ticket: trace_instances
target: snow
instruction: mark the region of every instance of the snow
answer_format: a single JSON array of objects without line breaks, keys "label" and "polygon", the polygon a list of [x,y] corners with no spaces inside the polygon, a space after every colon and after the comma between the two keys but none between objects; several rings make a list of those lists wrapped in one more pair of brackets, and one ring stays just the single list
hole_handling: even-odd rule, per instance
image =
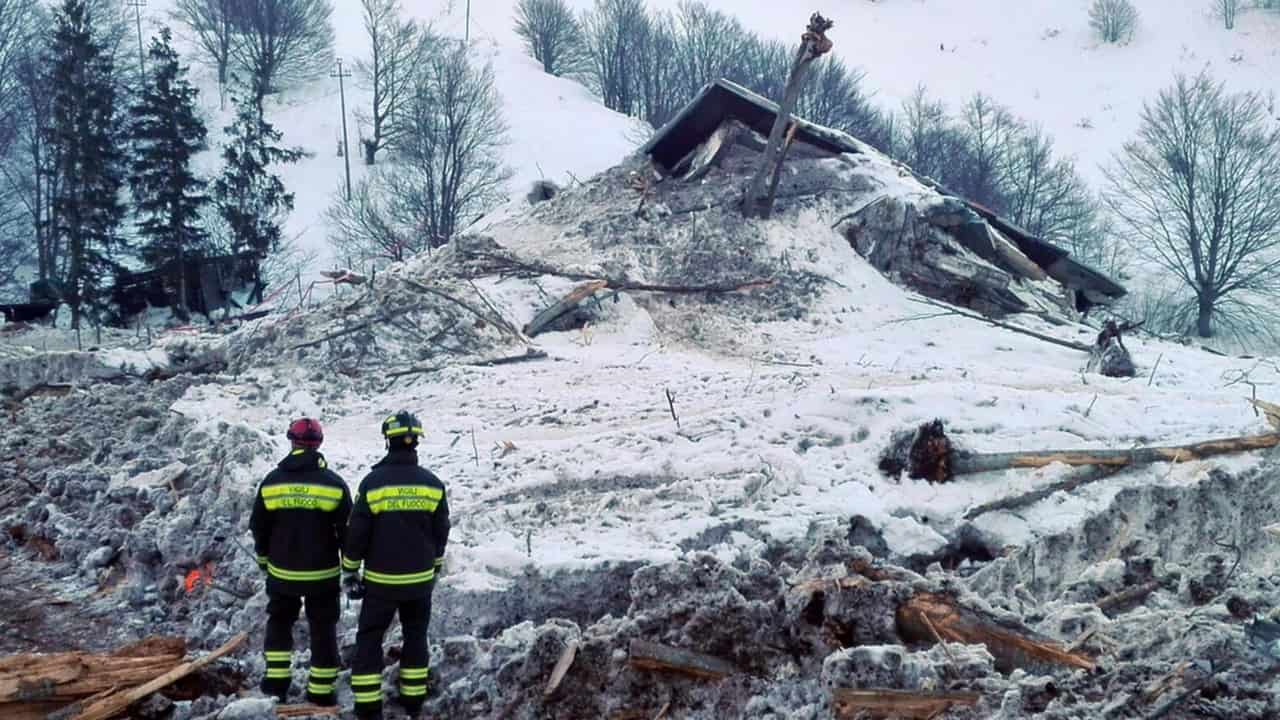
[{"label": "snow", "polygon": [[[1117,447],[1251,433],[1263,429],[1230,374],[1251,369],[1260,388],[1280,381],[1275,365],[1214,356],[1197,349],[1141,338],[1128,339],[1140,376],[1126,381],[1084,375],[1082,354],[957,317],[937,317],[848,251],[848,243],[814,215],[770,226],[770,249],[840,282],[847,290],[829,292],[811,319],[800,322],[733,323],[696,307],[661,310],[624,296],[606,320],[586,329],[538,337],[550,360],[494,368],[454,367],[334,400],[310,368],[262,367],[226,383],[195,386],[172,409],[209,426],[243,425],[285,451],[284,427],[296,414],[318,414],[326,429],[325,456],[353,488],[382,451],[378,422],[400,407],[418,412],[429,429],[421,456],[448,484],[456,528],[450,550],[450,583],[473,588],[503,587],[530,565],[547,570],[587,567],[608,560],[664,560],[693,549],[757,542],[757,537],[801,538],[816,524],[865,515],[901,555],[935,552],[971,506],[1061,481],[1069,470],[1060,466],[977,476],[946,485],[880,477],[875,460],[893,431],[943,417],[953,437],[978,451]],[[1205,17],[1201,4],[1137,0],[1144,24],[1126,47],[1100,46],[1089,36],[1084,3],[1053,0],[908,0],[882,3],[844,2],[832,8],[836,53],[865,70],[881,105],[896,105],[922,82],[953,106],[982,90],[1048,130],[1096,183],[1099,167],[1137,128],[1139,107],[1178,72],[1208,67],[1236,89],[1273,90],[1280,44],[1272,39],[1280,19],[1251,10],[1232,34]],[[636,124],[599,106],[579,84],[542,74],[512,38],[510,0],[472,4],[471,30],[477,62],[492,62],[511,131],[504,157],[513,168],[512,203],[480,224],[488,228],[518,216],[531,180],[586,178],[620,161],[635,146]],[[337,89],[327,80],[268,107],[271,121],[315,155],[282,173],[298,202],[288,232],[320,257],[313,270],[331,264],[322,216],[345,172],[333,149],[340,130]],[[1016,544],[1078,524],[1102,508],[1125,486],[1154,483],[1196,484],[1214,467],[1244,470],[1258,461],[1251,455],[1204,462],[1156,465],[1050,498],[1022,511],[986,513],[973,524],[994,543]],[[795,7],[771,2],[714,2],[762,34],[789,38],[804,20]],[[537,295],[526,283],[477,283],[517,326],[531,318]],[[343,2],[335,12],[339,53],[349,60],[363,52],[358,2]],[[442,33],[462,35],[462,3],[407,4]],[[233,484],[247,490],[275,461],[264,457],[250,466],[227,468]],[[576,250],[536,231],[520,240],[548,257]],[[368,99],[352,82],[346,97],[349,114]],[[908,183],[886,172],[887,192],[909,192]],[[1059,335],[1076,332],[1028,319],[1034,329]],[[151,355],[111,355],[111,359],[142,365]],[[364,174],[357,151],[351,167],[354,182]],[[673,392],[679,428],[667,404],[665,390]]]}]

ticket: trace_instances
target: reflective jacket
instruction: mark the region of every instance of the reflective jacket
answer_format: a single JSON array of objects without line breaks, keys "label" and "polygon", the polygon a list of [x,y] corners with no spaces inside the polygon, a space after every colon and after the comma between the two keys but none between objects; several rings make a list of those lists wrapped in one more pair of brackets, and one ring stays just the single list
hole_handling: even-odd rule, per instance
[{"label": "reflective jacket", "polygon": [[412,599],[430,594],[436,568],[442,564],[450,527],[448,507],[444,483],[430,471],[419,466],[416,451],[409,449],[395,449],[377,464],[360,484],[343,548],[343,570],[356,573],[363,562],[367,593],[395,600]]},{"label": "reflective jacket", "polygon": [[317,450],[295,449],[264,479],[257,492],[250,522],[258,563],[268,574],[267,591],[291,595],[303,595],[322,592],[337,592],[339,584],[341,545],[352,503],[346,483],[335,473],[327,469],[324,457]]}]

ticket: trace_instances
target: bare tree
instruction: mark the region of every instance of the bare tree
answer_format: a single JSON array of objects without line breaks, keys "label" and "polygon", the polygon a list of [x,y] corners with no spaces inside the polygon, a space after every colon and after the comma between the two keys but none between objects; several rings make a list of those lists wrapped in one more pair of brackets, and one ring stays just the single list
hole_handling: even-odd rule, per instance
[{"label": "bare tree", "polygon": [[951,179],[952,187],[969,199],[992,208],[997,208],[1004,204],[1004,193],[1011,184],[1016,146],[1024,128],[1011,112],[983,93],[977,93],[962,108],[960,121],[965,132],[967,161],[959,178]]},{"label": "bare tree", "polygon": [[22,96],[22,87],[18,75],[18,67],[29,48],[36,10],[36,0],[0,0],[0,293],[13,287],[18,271],[30,261],[33,244],[29,217],[24,211],[20,188],[5,180],[12,154],[16,154],[20,134],[29,117]]},{"label": "bare tree", "polygon": [[584,72],[587,81],[600,96],[605,106],[623,114],[632,115],[638,111],[642,52],[641,47],[650,37],[650,21],[643,0],[596,0],[593,9],[584,13],[580,24],[584,38],[586,58]]},{"label": "bare tree", "polygon": [[406,108],[407,131],[391,148],[397,161],[379,174],[391,217],[431,247],[442,245],[501,200],[510,172],[500,163],[500,147],[505,144],[506,126],[500,115],[501,101],[495,87],[492,67],[472,68],[464,47],[433,54],[423,67]]},{"label": "bare tree", "polygon": [[285,84],[310,80],[321,76],[332,67],[334,35],[331,21],[332,7],[329,0],[237,0],[234,15],[239,26],[240,40],[234,45],[233,56],[249,75],[251,92],[260,117],[265,96],[282,88]]},{"label": "bare tree", "polygon": [[1187,286],[1196,298],[1195,330],[1201,337],[1212,337],[1222,325],[1227,330],[1240,307],[1272,305],[1280,287],[1280,130],[1270,120],[1265,99],[1255,93],[1229,94],[1204,73],[1194,78],[1180,76],[1152,102],[1144,104],[1139,138],[1126,144],[1108,172],[1111,187],[1107,200],[1126,230],[1156,260]]},{"label": "bare tree", "polygon": [[583,57],[581,32],[576,19],[566,0],[520,0],[516,8],[516,31],[535,60],[542,63],[545,73],[560,76],[571,74],[579,70]]},{"label": "bare tree", "polygon": [[237,35],[237,25],[235,14],[239,0],[177,0],[171,16],[188,28],[189,36],[200,52],[215,67],[219,86],[221,106],[225,107],[226,88],[229,81],[232,57]]},{"label": "bare tree", "polygon": [[1243,4],[1242,0],[1211,0],[1211,9],[1214,15],[1223,21],[1225,29],[1231,30],[1234,29],[1236,20],[1240,9]]},{"label": "bare tree", "polygon": [[951,182],[950,171],[963,165],[956,160],[962,156],[965,142],[962,132],[949,115],[942,102],[929,97],[926,88],[922,85],[903,103],[902,120],[900,127],[900,135],[897,139],[896,156],[919,173],[945,183]]},{"label": "bare tree", "polygon": [[1138,20],[1138,12],[1129,0],[1095,0],[1089,11],[1090,25],[1099,35],[1104,42],[1116,43],[1130,39],[1136,28]]},{"label": "bare tree", "polygon": [[413,20],[404,18],[399,0],[361,0],[365,27],[370,43],[370,59],[357,61],[356,70],[365,85],[372,93],[372,106],[368,114],[358,111],[357,116],[370,126],[371,136],[361,139],[366,164],[374,165],[378,151],[397,141],[406,129],[401,116],[402,107],[413,90],[418,65],[425,57],[432,39],[429,32]]}]

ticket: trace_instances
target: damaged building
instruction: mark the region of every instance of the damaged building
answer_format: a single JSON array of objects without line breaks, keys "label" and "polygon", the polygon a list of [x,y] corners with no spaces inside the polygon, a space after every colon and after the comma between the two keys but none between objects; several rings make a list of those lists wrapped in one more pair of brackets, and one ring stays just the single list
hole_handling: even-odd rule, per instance
[{"label": "damaged building", "polygon": [[[780,187],[779,199],[804,193],[828,196],[843,208],[842,198],[853,198],[837,226],[855,249],[882,272],[931,297],[999,315],[1042,309],[1046,282],[1059,285],[1061,303],[1080,312],[1119,300],[1127,291],[1114,280],[1072,257],[1069,252],[1045,239],[1036,237],[989,209],[964,198],[849,135],[796,118],[784,172],[793,188]],[[728,80],[711,83],[640,149],[666,183],[700,182],[714,171],[750,174],[777,117],[778,105]],[[813,174],[804,167],[814,161],[873,157],[892,166],[936,195],[922,198],[917,208],[903,207],[887,189],[834,182],[826,188],[814,187]],[[879,230],[895,228],[905,231],[901,243],[882,243]]]}]

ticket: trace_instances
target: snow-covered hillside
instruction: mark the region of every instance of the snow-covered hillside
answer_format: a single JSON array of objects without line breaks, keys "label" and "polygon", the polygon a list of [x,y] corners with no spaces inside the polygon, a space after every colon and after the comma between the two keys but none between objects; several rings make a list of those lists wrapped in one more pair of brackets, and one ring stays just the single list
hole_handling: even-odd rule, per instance
[{"label": "snow-covered hillside", "polygon": [[[473,3],[471,25],[475,63],[492,63],[509,133],[503,158],[513,172],[508,188],[513,199],[521,203],[533,180],[544,178],[563,184],[575,177],[587,178],[615,163],[633,149],[639,136],[633,121],[603,107],[578,83],[546,75],[512,38],[509,3]],[[329,244],[324,214],[344,184],[345,162],[336,152],[343,133],[337,79],[327,79],[288,91],[268,100],[268,120],[284,133],[284,143],[303,147],[313,155],[280,171],[287,188],[295,194],[295,210],[287,223],[286,236],[297,240],[300,249],[316,258],[303,282],[335,263]],[[342,0],[334,3],[335,54],[342,59],[348,72],[370,52],[358,0]],[[406,13],[432,25],[441,34],[461,40],[466,31],[465,2],[404,2]],[[352,183],[359,182],[366,170],[360,158],[356,112],[369,106],[370,94],[357,78],[350,78],[345,86]],[[232,113],[219,109],[216,83],[210,69],[194,62],[193,73],[203,91],[202,98],[209,125],[211,143],[217,144]],[[148,29],[169,22],[170,0],[148,4],[144,21]],[[201,166],[207,173],[217,172],[220,162],[211,152],[201,159]]]}]

